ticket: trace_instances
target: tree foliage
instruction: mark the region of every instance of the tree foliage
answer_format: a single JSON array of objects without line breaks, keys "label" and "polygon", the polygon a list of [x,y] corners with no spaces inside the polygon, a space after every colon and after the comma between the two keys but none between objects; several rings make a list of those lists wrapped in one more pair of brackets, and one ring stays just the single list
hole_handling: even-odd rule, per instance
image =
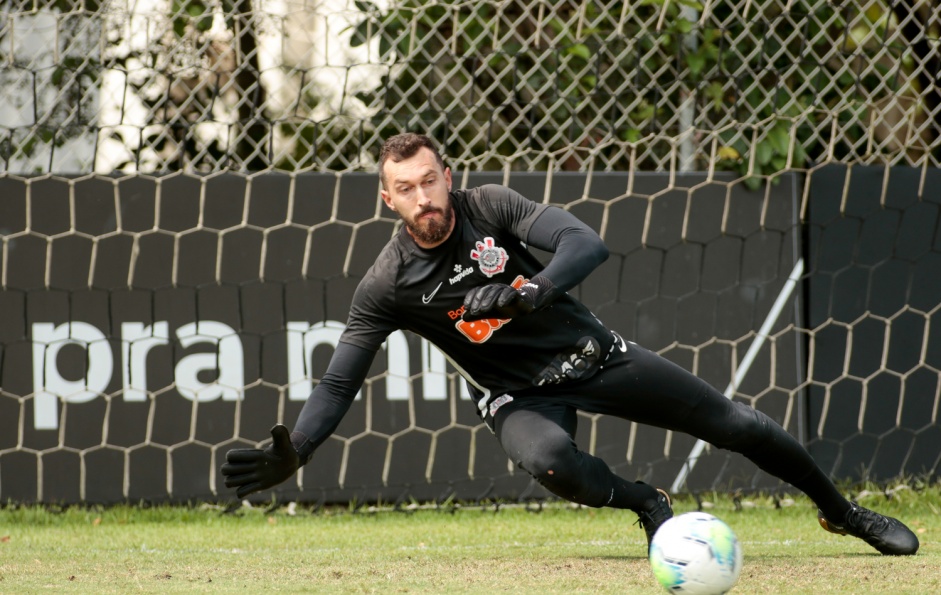
[{"label": "tree foliage", "polygon": [[[263,64],[259,30],[271,17],[259,0],[164,0],[166,13],[147,15],[146,43],[140,43],[135,3],[95,0],[18,1],[0,20],[0,52],[6,84],[21,90],[19,115],[0,145],[4,158],[39,164],[42,155],[100,125],[104,137],[128,148],[117,169],[341,169],[366,166],[385,137],[405,129],[425,131],[442,141],[448,151],[482,168],[502,168],[510,158],[514,167],[580,169],[584,167],[666,169],[680,153],[684,168],[736,170],[756,187],[779,171],[828,160],[868,160],[874,157],[913,163],[927,156],[936,163],[941,121],[941,55],[935,41],[941,32],[938,0],[873,0],[848,4],[771,0],[728,3],[664,0],[582,2],[574,0],[477,2],[449,0],[351,0],[343,42],[361,53],[310,61],[310,55],[325,52],[326,39],[289,35],[289,22],[343,7],[343,2],[291,5],[266,42],[308,48],[298,63]],[[60,57],[52,68],[21,61],[15,47],[22,35],[10,24],[40,13],[56,15],[58,42],[90,35],[89,19],[100,19],[96,51],[48,48]],[[338,90],[318,88],[317,72],[355,70],[364,54],[375,81]],[[123,77],[124,95],[114,100],[119,125],[100,114],[94,90],[115,73]],[[296,97],[271,103],[273,80],[297,90]],[[265,67],[279,75],[266,81]]]}]

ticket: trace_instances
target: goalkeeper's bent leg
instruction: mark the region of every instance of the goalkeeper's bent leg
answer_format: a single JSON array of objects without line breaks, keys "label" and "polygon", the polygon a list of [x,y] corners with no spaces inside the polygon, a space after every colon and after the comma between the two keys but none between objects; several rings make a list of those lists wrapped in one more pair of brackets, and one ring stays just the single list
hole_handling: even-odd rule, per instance
[{"label": "goalkeeper's bent leg", "polygon": [[638,511],[647,509],[649,501],[658,498],[657,490],[647,484],[630,482],[615,475],[604,461],[578,449],[572,437],[576,422],[575,409],[550,401],[518,400],[501,408],[495,420],[495,431],[498,439],[507,454],[516,465],[530,474],[544,487],[555,495],[575,503],[593,507],[607,506]]}]

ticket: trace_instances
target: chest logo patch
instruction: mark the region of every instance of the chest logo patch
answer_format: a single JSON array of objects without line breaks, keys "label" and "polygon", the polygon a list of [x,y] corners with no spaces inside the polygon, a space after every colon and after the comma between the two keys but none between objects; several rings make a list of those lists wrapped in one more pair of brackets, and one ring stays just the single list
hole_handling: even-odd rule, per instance
[{"label": "chest logo patch", "polygon": [[507,251],[501,247],[496,246],[493,237],[487,237],[482,241],[476,241],[476,249],[471,250],[470,255],[472,260],[477,262],[481,272],[489,278],[496,274],[503,272],[508,259]]}]

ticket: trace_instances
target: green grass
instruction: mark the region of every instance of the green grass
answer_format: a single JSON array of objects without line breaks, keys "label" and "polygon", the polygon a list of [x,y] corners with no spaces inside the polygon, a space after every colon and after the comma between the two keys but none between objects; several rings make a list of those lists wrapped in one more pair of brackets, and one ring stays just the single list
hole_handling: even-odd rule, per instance
[{"label": "green grass", "polygon": [[[397,512],[296,511],[244,508],[235,514],[223,514],[215,506],[183,507],[72,509],[57,513],[37,507],[0,509],[0,593],[64,592],[69,593],[209,593],[266,591],[324,593],[663,593],[648,568],[643,530],[632,524],[637,516],[624,511],[577,509],[557,503],[535,513],[522,508],[461,509],[451,514],[433,511]],[[935,487],[924,491],[901,490],[889,501],[881,494],[862,495],[860,503],[904,520],[918,533],[923,545],[917,557],[883,557],[859,540],[827,534],[817,526],[814,510],[806,498],[777,509],[769,498],[756,497],[737,512],[729,497],[718,497],[710,511],[726,521],[744,542],[745,566],[734,593],[941,593],[941,495]],[[695,509],[692,499],[679,499],[677,513]]]}]

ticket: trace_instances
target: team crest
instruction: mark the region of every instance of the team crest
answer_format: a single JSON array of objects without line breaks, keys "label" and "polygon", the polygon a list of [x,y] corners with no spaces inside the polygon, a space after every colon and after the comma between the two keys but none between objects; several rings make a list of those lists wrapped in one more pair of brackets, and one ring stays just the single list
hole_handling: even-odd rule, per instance
[{"label": "team crest", "polygon": [[477,250],[471,250],[471,259],[476,260],[481,272],[491,278],[498,273],[502,273],[506,266],[506,262],[510,259],[505,250],[494,244],[493,238],[487,236],[483,242],[477,241]]},{"label": "team crest", "polygon": [[471,250],[470,255],[473,261],[477,261],[480,271],[489,278],[496,274],[503,272],[508,258],[507,252],[503,248],[495,246],[495,240],[491,237],[487,237],[482,241],[476,241],[476,250]]}]

